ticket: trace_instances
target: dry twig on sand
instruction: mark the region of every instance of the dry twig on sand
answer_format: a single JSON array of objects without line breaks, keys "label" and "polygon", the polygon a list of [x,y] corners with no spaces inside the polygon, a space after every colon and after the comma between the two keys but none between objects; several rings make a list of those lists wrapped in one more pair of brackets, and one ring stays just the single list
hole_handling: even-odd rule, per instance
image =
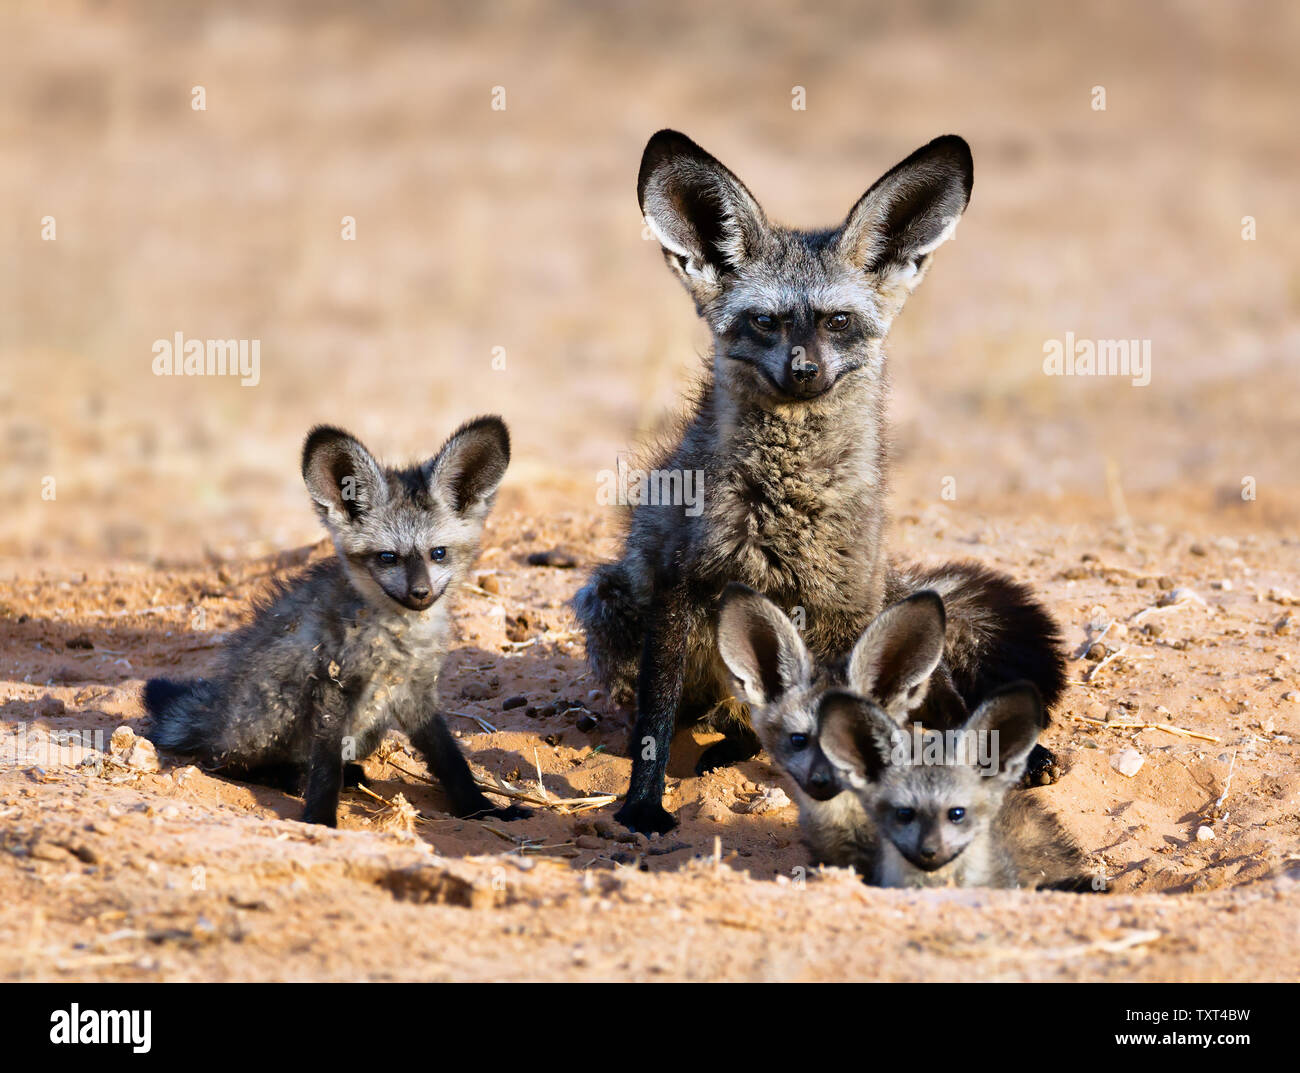
[{"label": "dry twig on sand", "polygon": [[1063,947],[1051,948],[1034,947],[1029,949],[1003,950],[992,951],[988,956],[991,960],[1018,960],[1024,958],[1032,958],[1036,960],[1061,960],[1097,954],[1114,954],[1123,953],[1138,946],[1153,942],[1162,937],[1163,933],[1157,929],[1131,930],[1119,939],[1109,940],[1100,940]]},{"label": "dry twig on sand", "polygon": [[1112,721],[1085,716],[1074,715],[1073,719],[1113,729],[1130,729],[1134,730],[1153,729],[1183,737],[1207,741],[1220,744],[1221,739],[1216,736],[1188,730],[1166,723],[1138,721]]},{"label": "dry twig on sand", "polygon": [[[494,775],[491,782],[476,777],[475,782],[481,789],[499,796],[552,810],[563,816],[602,807],[617,801],[617,794],[602,794],[572,798],[557,798],[550,795],[542,785],[540,769],[538,764],[538,778],[539,794],[530,793]],[[383,761],[410,777],[436,786],[436,780],[412,771],[395,762],[390,754]]]}]

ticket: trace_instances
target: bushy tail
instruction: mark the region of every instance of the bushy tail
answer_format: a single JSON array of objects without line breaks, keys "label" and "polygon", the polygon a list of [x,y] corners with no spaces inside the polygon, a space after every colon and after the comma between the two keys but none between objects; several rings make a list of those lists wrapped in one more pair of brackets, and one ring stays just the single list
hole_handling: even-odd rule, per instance
[{"label": "bushy tail", "polygon": [[1022,887],[1083,893],[1106,891],[1105,876],[1094,868],[1079,844],[1054,815],[1028,793],[1017,792],[1008,797],[997,819],[998,832],[1011,855]]},{"label": "bushy tail", "polygon": [[143,701],[148,714],[146,735],[157,747],[178,753],[209,754],[212,750],[216,707],[219,701],[219,691],[215,683],[202,679],[179,681],[163,678],[154,678],[146,682],[143,692]]},{"label": "bushy tail", "polygon": [[586,636],[587,657],[594,676],[607,690],[610,698],[615,704],[630,705],[635,702],[638,674],[645,629],[643,612],[632,583],[622,563],[609,563],[597,567],[586,584],[573,598],[572,605],[576,617]]},{"label": "bushy tail", "polygon": [[1023,678],[1033,682],[1042,696],[1045,712],[1049,713],[1064,692],[1066,680],[1061,634],[1055,620],[1028,587],[999,572],[974,562],[954,562],[927,569],[912,565],[894,565],[887,588],[887,603],[892,603],[922,589],[934,589],[944,600],[947,622],[944,656],[950,670],[955,688],[972,709],[997,687]]}]

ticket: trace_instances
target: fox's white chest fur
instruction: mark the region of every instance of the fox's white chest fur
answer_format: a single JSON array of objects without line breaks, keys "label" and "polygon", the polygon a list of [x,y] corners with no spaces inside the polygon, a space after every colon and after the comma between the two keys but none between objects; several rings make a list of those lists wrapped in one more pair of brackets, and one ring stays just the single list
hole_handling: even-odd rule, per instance
[{"label": "fox's white chest fur", "polygon": [[815,863],[843,867],[854,867],[860,874],[869,875],[874,857],[874,828],[858,797],[852,792],[843,792],[827,801],[818,801],[808,796],[795,784],[792,792],[798,808],[799,822]]},{"label": "fox's white chest fur", "polygon": [[436,685],[445,654],[449,622],[445,603],[441,601],[425,613],[370,612],[363,614],[344,636],[344,671],[355,670],[365,682],[355,710],[352,732],[359,734],[391,718],[395,712],[436,706]]},{"label": "fox's white chest fur", "polygon": [[871,423],[862,419],[854,402],[839,402],[834,421],[828,413],[797,418],[769,414],[751,417],[744,427],[725,432],[717,449],[720,462],[705,487],[705,528],[699,561],[704,573],[742,582],[780,602],[802,606],[807,616],[808,639],[815,651],[836,647],[835,624],[823,620],[822,611],[849,618],[872,612],[883,479]]}]

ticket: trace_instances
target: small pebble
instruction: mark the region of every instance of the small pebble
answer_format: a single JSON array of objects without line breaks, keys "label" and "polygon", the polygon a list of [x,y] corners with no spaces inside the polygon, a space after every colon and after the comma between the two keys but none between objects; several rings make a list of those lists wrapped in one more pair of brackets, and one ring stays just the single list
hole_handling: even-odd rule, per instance
[{"label": "small pebble", "polygon": [[110,752],[117,756],[121,756],[128,752],[136,740],[134,732],[129,726],[123,725],[115,729],[110,739]]},{"label": "small pebble", "polygon": [[628,844],[637,842],[637,835],[613,821],[606,819],[600,819],[595,822],[594,827],[595,833],[602,838]]},{"label": "small pebble", "polygon": [[126,757],[126,762],[131,767],[150,772],[158,772],[162,767],[155,747],[152,742],[142,738],[138,738],[135,744]]},{"label": "small pebble", "polygon": [[1120,751],[1110,757],[1110,766],[1119,773],[1129,778],[1133,778],[1144,765],[1144,760],[1140,753],[1131,748]]},{"label": "small pebble", "polygon": [[763,814],[782,810],[789,807],[792,803],[785,791],[780,787],[773,786],[764,788],[760,795],[743,806],[743,811],[752,814]]},{"label": "small pebble", "polygon": [[502,710],[509,710],[527,705],[527,697],[523,695],[515,695],[505,699],[502,703]]},{"label": "small pebble", "polygon": [[29,855],[35,859],[55,862],[67,860],[71,855],[63,846],[44,840],[38,840],[29,847]]},{"label": "small pebble", "polygon": [[1198,841],[1204,842],[1214,840],[1215,836],[1214,832],[1209,826],[1201,825],[1196,829],[1196,837]]}]

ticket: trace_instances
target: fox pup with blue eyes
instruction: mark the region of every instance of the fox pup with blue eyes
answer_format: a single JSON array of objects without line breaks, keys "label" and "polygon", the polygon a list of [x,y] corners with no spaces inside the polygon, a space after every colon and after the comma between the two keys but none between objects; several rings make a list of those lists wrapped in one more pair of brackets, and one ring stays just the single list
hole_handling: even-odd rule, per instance
[{"label": "fox pup with blue eyes", "polygon": [[360,775],[359,761],[371,753],[393,725],[403,729],[441,784],[456,815],[515,819],[529,814],[518,807],[497,808],[482,794],[438,709],[437,681],[447,649],[449,589],[464,579],[478,551],[482,530],[510,457],[509,435],[500,418],[486,416],[462,425],[431,460],[403,469],[382,467],[361,443],[341,429],[321,425],[310,432],[303,447],[302,472],[310,496],[337,552],[280,587],[224,646],[215,676],[187,681],[152,679],[145,686],[144,701],[150,717],[149,736],[159,748],[196,756],[204,765],[242,779],[276,785],[305,795],[304,821],[335,826],[341,786]]}]

